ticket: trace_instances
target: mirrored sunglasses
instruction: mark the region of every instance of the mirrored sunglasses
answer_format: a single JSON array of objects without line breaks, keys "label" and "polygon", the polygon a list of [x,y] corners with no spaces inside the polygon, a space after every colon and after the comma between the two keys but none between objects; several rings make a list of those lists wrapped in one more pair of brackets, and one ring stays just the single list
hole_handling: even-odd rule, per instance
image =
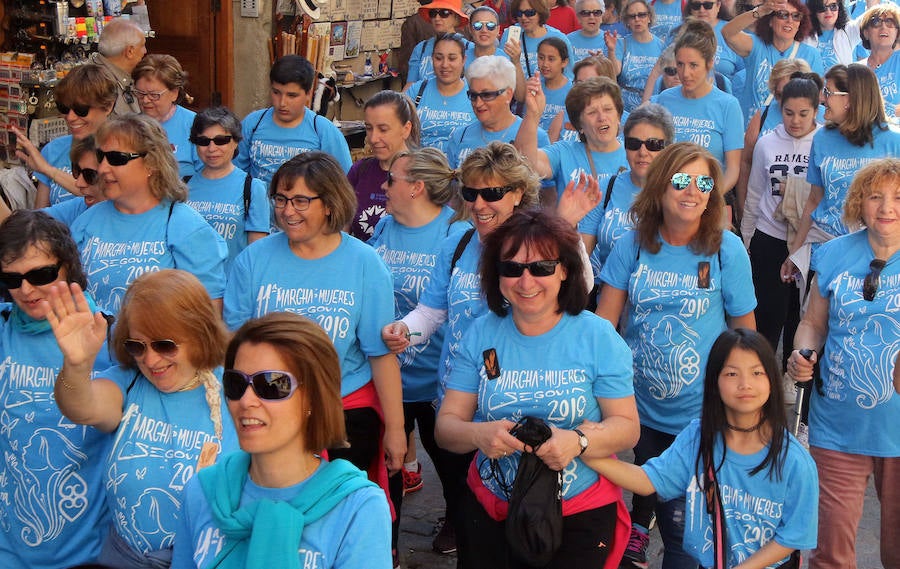
[{"label": "mirrored sunglasses", "polygon": [[476,31],[481,31],[482,29],[486,29],[489,31],[494,31],[499,25],[495,22],[488,22],[480,21],[471,23],[472,29]]},{"label": "mirrored sunglasses", "polygon": [[678,172],[673,175],[671,179],[671,183],[674,188],[679,191],[685,190],[690,184],[692,179],[695,180],[698,190],[704,193],[710,193],[714,188],[714,181],[712,177],[707,175],[700,175],[692,176],[688,173]]}]

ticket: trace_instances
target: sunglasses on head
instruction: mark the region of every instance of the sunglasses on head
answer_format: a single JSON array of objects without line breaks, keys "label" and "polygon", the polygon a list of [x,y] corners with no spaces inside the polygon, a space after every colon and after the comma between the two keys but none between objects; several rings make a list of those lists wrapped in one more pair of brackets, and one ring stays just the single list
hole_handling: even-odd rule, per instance
[{"label": "sunglasses on head", "polygon": [[91,110],[91,106],[89,105],[74,104],[71,106],[64,105],[64,104],[57,100],[56,105],[58,112],[62,115],[68,115],[69,112],[72,111],[79,117],[83,118],[87,116]]},{"label": "sunglasses on head", "polygon": [[40,267],[30,270],[25,273],[14,273],[0,272],[0,283],[9,290],[20,288],[24,279],[34,286],[43,286],[55,282],[58,277],[61,264],[57,264]]},{"label": "sunglasses on head", "polygon": [[886,260],[874,259],[869,264],[870,271],[866,276],[863,283],[863,299],[866,301],[873,301],[876,295],[878,288],[880,275],[886,264]]},{"label": "sunglasses on head", "polygon": [[99,178],[99,172],[95,169],[87,168],[83,168],[73,164],[72,167],[72,175],[77,180],[81,175],[87,184],[92,185],[96,184]]},{"label": "sunglasses on head", "polygon": [[472,30],[479,31],[486,28],[489,31],[494,31],[499,25],[495,22],[488,22],[480,21],[471,23]]},{"label": "sunglasses on head", "polygon": [[786,21],[791,20],[798,22],[803,21],[803,14],[799,12],[789,12],[785,10],[781,10],[773,12],[774,17],[780,20]]},{"label": "sunglasses on head", "polygon": [[475,202],[479,194],[483,200],[487,202],[495,202],[501,200],[506,194],[515,189],[511,186],[475,188],[463,186],[461,190],[461,195],[464,200],[468,202]]},{"label": "sunglasses on head", "polygon": [[155,352],[161,356],[166,357],[171,357],[177,354],[179,347],[177,343],[170,339],[154,340],[148,343],[134,339],[126,339],[123,343],[123,347],[128,354],[135,358],[139,358],[145,355],[148,345]]},{"label": "sunglasses on head", "polygon": [[526,17],[532,17],[537,15],[537,10],[532,8],[533,9],[519,10],[515,12],[515,18]]},{"label": "sunglasses on head", "polygon": [[600,17],[604,14],[602,9],[597,9],[595,10],[583,10],[579,11],[579,15],[583,17],[590,17],[588,16]]},{"label": "sunglasses on head", "polygon": [[272,370],[262,371],[249,375],[234,369],[224,370],[222,378],[224,394],[227,399],[236,401],[242,398],[248,386],[251,386],[257,397],[264,400],[281,400],[289,398],[299,386],[298,380],[289,372]]},{"label": "sunglasses on head", "polygon": [[894,18],[887,17],[874,16],[870,20],[867,27],[878,27],[882,25],[882,23],[885,27],[893,29],[897,27],[897,22]]},{"label": "sunglasses on head", "polygon": [[189,141],[198,146],[206,147],[213,143],[217,146],[223,146],[230,143],[233,139],[233,135],[218,135],[213,137],[199,136],[194,137]]},{"label": "sunglasses on head", "polygon": [[481,92],[470,90],[466,90],[466,95],[471,102],[475,102],[479,98],[486,102],[489,102],[494,100],[506,91],[508,89],[505,88],[494,91],[481,91]]},{"label": "sunglasses on head", "polygon": [[702,6],[702,8],[706,10],[712,10],[717,3],[712,1],[706,1],[704,2],[690,2],[689,4],[690,10],[695,11],[700,10]]},{"label": "sunglasses on head", "polygon": [[634,151],[640,150],[641,146],[645,146],[649,152],[658,152],[662,150],[666,147],[666,141],[661,139],[651,138],[644,140],[634,137],[626,137],[624,139],[624,145],[627,150]]},{"label": "sunglasses on head", "polygon": [[528,269],[529,273],[534,277],[546,277],[554,274],[556,267],[561,261],[560,260],[541,260],[528,263],[520,263],[512,261],[500,261],[498,264],[499,275],[503,277],[516,278],[522,276],[525,269]]},{"label": "sunglasses on head", "polygon": [[677,68],[675,67],[664,67],[663,69],[664,73],[668,76],[673,77],[677,75]]},{"label": "sunglasses on head", "polygon": [[708,193],[712,191],[714,187],[714,181],[712,177],[707,175],[700,175],[692,176],[686,173],[678,172],[673,175],[671,179],[671,183],[674,188],[679,191],[685,190],[690,184],[692,179],[694,179],[698,190],[704,193]]},{"label": "sunglasses on head", "polygon": [[123,166],[133,160],[146,156],[146,152],[139,153],[116,151],[104,151],[97,148],[96,153],[98,164],[102,164],[104,159],[112,166]]},{"label": "sunglasses on head", "polygon": [[838,12],[839,8],[837,3],[828,4],[822,5],[816,9],[816,13],[824,13],[828,11],[834,12]]},{"label": "sunglasses on head", "polygon": [[449,9],[443,8],[441,9],[430,9],[428,12],[430,18],[440,17],[443,18],[448,18],[455,13]]}]

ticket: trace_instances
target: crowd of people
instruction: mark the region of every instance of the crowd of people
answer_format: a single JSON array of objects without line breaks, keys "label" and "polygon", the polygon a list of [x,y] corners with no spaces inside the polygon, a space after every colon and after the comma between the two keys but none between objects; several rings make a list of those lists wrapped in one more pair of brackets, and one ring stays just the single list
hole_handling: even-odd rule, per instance
[{"label": "crowd of people", "polygon": [[[898,6],[870,1],[864,10],[837,0],[768,0],[744,10],[727,1],[493,0],[467,7],[457,0],[433,0],[411,17],[402,90],[376,92],[363,105],[368,155],[353,163],[347,141],[332,121],[309,109],[316,70],[300,55],[281,56],[270,69],[270,105],[240,118],[224,106],[190,111],[189,79],[175,57],[147,53],[141,28],[120,19],[105,28],[98,53],[60,80],[53,94],[71,132],[38,149],[17,130],[17,155],[36,176],[36,209],[12,211],[0,200],[0,566],[15,568],[397,568],[401,565],[399,528],[405,494],[439,483],[447,507],[432,543],[437,553],[457,553],[458,568],[647,568],[650,532],[659,527],[665,569],[800,569],[800,551],[809,551],[811,569],[855,568],[855,542],[867,485],[873,477],[880,505],[882,565],[900,568],[900,430],[889,428],[900,409],[900,142]],[[417,440],[434,465],[439,479],[423,481]],[[786,406],[795,404],[803,420],[789,426]],[[633,450],[633,464],[615,458]]]}]

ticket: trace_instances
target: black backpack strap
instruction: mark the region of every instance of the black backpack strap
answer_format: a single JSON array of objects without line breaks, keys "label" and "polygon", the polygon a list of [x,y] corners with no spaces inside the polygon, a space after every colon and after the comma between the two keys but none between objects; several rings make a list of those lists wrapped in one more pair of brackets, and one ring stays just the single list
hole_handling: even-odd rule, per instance
[{"label": "black backpack strap", "polygon": [[251,197],[251,190],[252,178],[249,172],[246,175],[244,182],[243,189],[244,218],[245,222],[249,217],[249,212]]},{"label": "black backpack strap", "polygon": [[260,116],[258,120],[252,129],[248,138],[248,147],[253,145],[252,144],[253,137],[259,126],[269,110],[273,109],[273,107],[268,107]]},{"label": "black backpack strap", "polygon": [[450,270],[451,276],[457,263],[461,257],[465,249],[471,240],[475,232],[475,228],[469,228],[461,238],[452,256]]},{"label": "black backpack strap", "polygon": [[140,375],[140,370],[136,371],[132,380],[126,389],[125,393],[126,395],[129,393],[136,383]]},{"label": "black backpack strap", "polygon": [[428,82],[428,79],[424,79],[420,84],[417,94],[414,100],[414,107],[418,108],[422,98],[423,94]]},{"label": "black backpack strap", "polygon": [[760,118],[760,123],[759,128],[761,133],[768,113],[770,109],[771,103],[770,105],[766,105],[766,107],[762,110]]},{"label": "black backpack strap", "polygon": [[606,194],[604,198],[603,207],[604,211],[606,209],[611,199],[612,191],[615,181],[619,173],[612,175],[609,181],[606,190]]}]

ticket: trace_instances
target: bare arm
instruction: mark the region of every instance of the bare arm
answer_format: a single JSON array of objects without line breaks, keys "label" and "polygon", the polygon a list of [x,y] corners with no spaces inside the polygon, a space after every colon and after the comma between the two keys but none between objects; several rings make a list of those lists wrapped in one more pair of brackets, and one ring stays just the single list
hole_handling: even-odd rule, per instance
[{"label": "bare arm", "polygon": [[[76,196],[80,197],[81,193],[76,186],[74,176],[51,165],[31,142],[25,133],[14,127],[10,128],[16,135],[16,156],[25,163],[28,168],[35,172],[45,175],[58,185]],[[49,207],[49,186],[39,182],[35,208]]]},{"label": "bare arm", "polygon": [[[820,293],[817,277],[813,276],[811,284],[808,307],[798,327],[794,337],[794,345],[797,349],[790,354],[789,367],[791,373],[796,381],[807,381],[812,379],[814,363],[819,359],[817,355],[821,350],[827,337],[828,329],[828,302]],[[811,360],[807,360],[798,351],[805,348],[812,349],[816,351]]]},{"label": "bare arm", "polygon": [[656,491],[648,476],[640,466],[621,461],[614,458],[587,458],[583,461],[591,468],[618,486],[637,494],[645,496],[652,494]]},{"label": "bare arm", "polygon": [[537,174],[544,180],[553,176],[546,153],[540,150],[537,143],[537,132],[540,118],[544,110],[546,103],[545,97],[540,82],[540,74],[535,72],[535,75],[528,79],[526,86],[528,92],[526,96],[526,113],[520,125],[514,144],[519,151],[526,157]]},{"label": "bare arm", "polygon": [[728,316],[728,325],[730,329],[743,328],[752,330],[756,330],[755,313],[752,311],[746,314],[738,316]]},{"label": "bare arm", "polygon": [[642,97],[642,102],[649,102],[654,93],[656,83],[662,72],[660,65],[660,60],[658,59],[651,70],[651,71],[646,82]]},{"label": "bare arm", "polygon": [[385,355],[369,357],[372,373],[372,378],[383,412],[385,424],[385,431],[383,441],[386,458],[387,467],[390,472],[400,471],[407,448],[407,439],[404,427],[404,414],[402,402],[402,392],[399,362],[394,354],[390,353]]},{"label": "bare arm", "polygon": [[761,116],[759,110],[756,110],[747,127],[744,138],[744,146],[741,152],[741,159],[739,176],[735,188],[735,201],[736,215],[738,219],[742,219],[748,188],[749,179],[752,167],[753,154],[761,127]]},{"label": "bare arm", "polygon": [[801,247],[805,242],[812,225],[811,215],[818,206],[824,196],[824,189],[820,186],[812,185],[798,225],[797,233],[791,243],[789,243],[789,252],[791,254]]},{"label": "bare arm", "polygon": [[723,38],[728,46],[738,55],[742,57],[748,56],[752,49],[753,43],[752,36],[743,30],[751,25],[759,18],[766,15],[772,11],[767,5],[772,1],[770,1],[756,9],[745,12],[736,16],[722,28],[721,32]]},{"label": "bare arm", "polygon": [[565,113],[561,110],[553,119],[548,130],[548,137],[552,144],[560,139],[565,120]]},{"label": "bare arm", "polygon": [[[725,166],[723,174],[723,180],[722,187],[727,191],[736,186],[739,177],[741,157],[741,149],[730,150],[725,152]],[[738,196],[738,200],[743,206],[743,200]]]},{"label": "bare arm", "polygon": [[514,99],[520,102],[525,101],[526,91],[526,80],[523,69],[519,64],[521,53],[521,46],[519,41],[511,38],[503,45],[503,50],[513,63],[516,71],[516,85],[514,91]]},{"label": "bare arm", "polygon": [[269,235],[268,233],[262,232],[251,231],[247,231],[247,236],[248,244],[250,244]]},{"label": "bare arm", "polygon": [[622,68],[622,64],[616,54],[616,47],[618,36],[616,32],[604,31],[604,41],[607,47],[608,57],[613,64],[616,74],[617,75],[621,74]]},{"label": "bare arm", "polygon": [[461,454],[478,449],[488,458],[498,458],[524,449],[524,444],[508,432],[514,425],[513,421],[505,420],[476,423],[472,421],[477,405],[477,395],[448,388],[440,408],[435,427],[435,437],[438,444],[444,449]]},{"label": "bare arm", "polygon": [[601,290],[596,311],[597,315],[608,320],[613,326],[617,328],[628,297],[627,291],[613,287],[605,283]]}]

